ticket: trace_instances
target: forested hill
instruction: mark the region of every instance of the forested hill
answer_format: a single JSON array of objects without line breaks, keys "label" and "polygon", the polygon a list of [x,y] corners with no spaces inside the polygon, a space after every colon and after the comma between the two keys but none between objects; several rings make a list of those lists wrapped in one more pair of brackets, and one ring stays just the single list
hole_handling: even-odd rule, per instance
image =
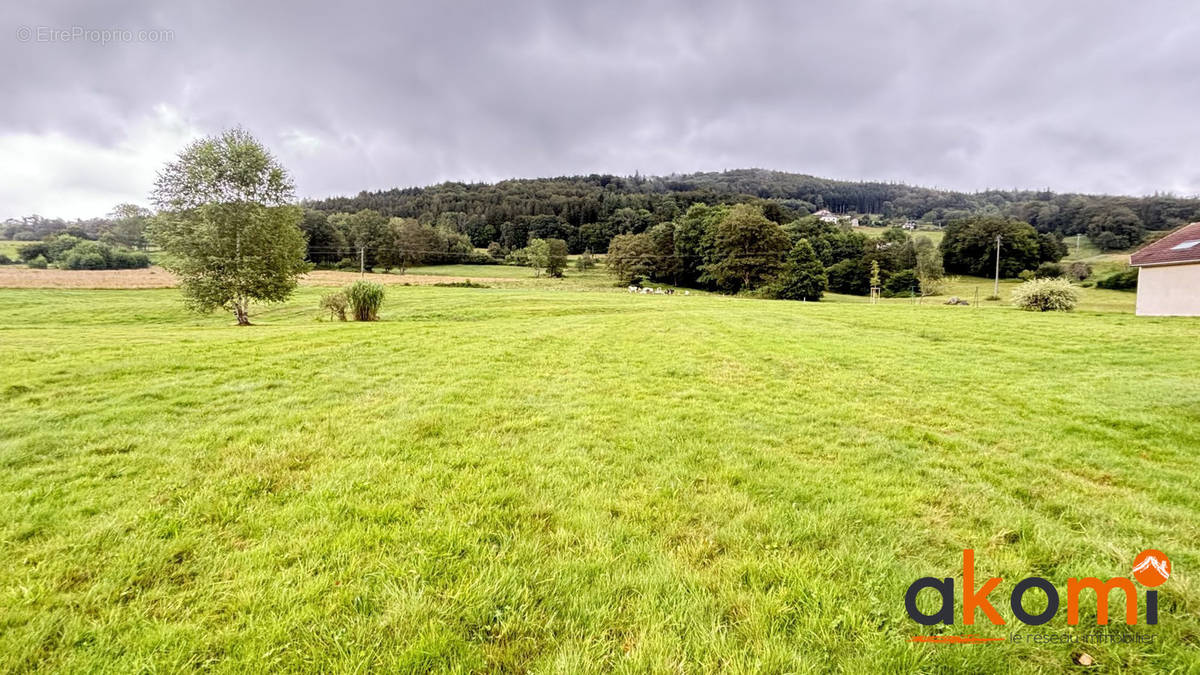
[{"label": "forested hill", "polygon": [[[424,188],[397,189],[312,201],[305,205],[327,212],[351,212],[370,208],[388,216],[411,217],[432,224],[442,222],[469,233],[477,245],[486,245],[504,224],[551,216],[568,229],[583,228],[634,232],[656,223],[673,219],[695,202],[722,203],[757,200],[773,201],[787,217],[801,216],[822,208],[838,213],[874,214],[890,220],[911,219],[942,225],[951,220],[973,214],[1001,215],[1028,222],[1040,230],[1065,234],[1113,232],[1112,249],[1141,237],[1134,232],[1168,229],[1200,219],[1200,199],[1160,195],[1141,197],[1058,194],[1048,191],[990,191],[970,193],[929,189],[897,183],[837,181],[807,175],[757,169],[658,177],[598,175],[509,180],[491,184],[446,183]],[[610,222],[614,227],[595,227]]]}]

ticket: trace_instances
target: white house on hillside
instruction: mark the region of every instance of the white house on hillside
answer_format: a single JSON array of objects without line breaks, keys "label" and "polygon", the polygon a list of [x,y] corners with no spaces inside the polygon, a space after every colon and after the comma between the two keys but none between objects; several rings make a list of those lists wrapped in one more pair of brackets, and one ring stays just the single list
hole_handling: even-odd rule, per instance
[{"label": "white house on hillside", "polygon": [[812,214],[817,217],[818,217],[821,222],[830,223],[834,223],[839,222],[840,218],[827,209],[822,209]]},{"label": "white house on hillside", "polygon": [[1130,264],[1139,269],[1137,291],[1136,314],[1146,316],[1200,316],[1200,221],[1183,227],[1132,254]]}]

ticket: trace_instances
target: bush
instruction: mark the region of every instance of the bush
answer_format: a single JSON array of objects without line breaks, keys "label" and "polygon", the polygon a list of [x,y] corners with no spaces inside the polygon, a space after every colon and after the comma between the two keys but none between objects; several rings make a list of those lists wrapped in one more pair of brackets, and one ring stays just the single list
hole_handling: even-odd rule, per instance
[{"label": "bush", "polygon": [[1067,279],[1059,278],[1052,279],[1037,279],[1023,283],[1012,292],[1013,304],[1027,311],[1068,311],[1073,309],[1078,301],[1078,291]]},{"label": "bush", "polygon": [[18,247],[17,251],[18,259],[28,263],[39,257],[48,262],[47,257],[50,250],[48,245],[44,242],[36,242]]},{"label": "bush", "polygon": [[357,271],[360,267],[359,261],[348,257],[340,260],[334,265],[335,269],[346,271]]},{"label": "bush", "polygon": [[584,251],[584,253],[580,255],[576,262],[576,266],[579,271],[586,271],[594,268],[596,264],[595,259],[590,250],[590,249]]},{"label": "bush", "polygon": [[1128,268],[1126,270],[1109,275],[1099,280],[1095,285],[1099,288],[1113,290],[1136,290],[1138,277],[1138,268]]},{"label": "bush", "polygon": [[46,269],[48,266],[48,262],[44,256],[40,255],[27,262],[28,267],[38,269]]},{"label": "bush", "polygon": [[102,270],[108,267],[107,263],[103,256],[97,252],[75,252],[67,255],[59,264],[60,268],[70,270]]},{"label": "bush", "polygon": [[111,269],[136,269],[145,268],[150,266],[150,261],[149,256],[145,253],[121,249],[114,249],[109,260],[109,265]]},{"label": "bush", "polygon": [[1091,265],[1085,262],[1078,261],[1072,263],[1067,267],[1066,274],[1075,281],[1083,281],[1091,276],[1093,271]]},{"label": "bush", "polygon": [[1032,280],[1036,278],[1036,273],[1032,270],[1022,270],[1017,276],[1018,279],[1022,281],[1028,281]]},{"label": "bush", "polygon": [[1042,262],[1037,268],[1034,273],[1034,278],[1042,279],[1043,278],[1056,278],[1064,276],[1064,267],[1058,263],[1052,262]]},{"label": "bush", "polygon": [[0,265],[8,265],[13,263],[14,261],[4,254],[0,254]]},{"label": "bush", "polygon": [[473,282],[468,279],[464,281],[452,282],[440,282],[432,284],[433,286],[438,287],[472,288],[490,288],[487,285]]},{"label": "bush", "polygon": [[346,312],[349,307],[349,301],[345,292],[339,291],[324,294],[321,298],[319,306],[321,309],[329,312],[331,321],[335,318],[340,321],[347,321],[347,316]]},{"label": "bush", "polygon": [[39,257],[63,269],[72,270],[129,269],[149,267],[150,259],[145,253],[114,247],[106,243],[82,239],[67,235],[60,235],[40,242],[23,246],[19,249],[21,259],[29,261]]},{"label": "bush", "polygon": [[345,292],[346,297],[351,307],[356,321],[375,321],[378,317],[378,313],[384,298],[384,289],[382,285],[367,281],[359,280],[350,285]]}]

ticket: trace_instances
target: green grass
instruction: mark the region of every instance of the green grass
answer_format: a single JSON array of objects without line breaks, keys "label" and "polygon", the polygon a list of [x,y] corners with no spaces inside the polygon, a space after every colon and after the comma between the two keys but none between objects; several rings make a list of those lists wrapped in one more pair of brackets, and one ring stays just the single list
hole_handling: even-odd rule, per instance
[{"label": "green grass", "polygon": [[1116,272],[1122,271],[1128,268],[1130,254],[1141,246],[1125,251],[1103,252],[1085,236],[1076,237],[1072,236],[1064,239],[1069,247],[1069,254],[1064,258],[1063,263],[1078,261],[1087,262],[1093,269],[1092,280],[1094,281]]},{"label": "green grass", "polygon": [[[916,230],[914,231],[905,231],[914,238],[923,237],[930,239],[934,246],[938,246],[944,237],[944,230]],[[858,226],[853,228],[854,230],[862,233],[869,237],[875,238],[883,235],[887,228],[883,227],[863,226]]]},{"label": "green grass", "polygon": [[17,260],[17,250],[23,245],[30,243],[30,242],[11,240],[0,240],[0,254],[7,255],[10,259]]},{"label": "green grass", "polygon": [[486,284],[502,286],[508,288],[522,288],[548,290],[614,290],[616,283],[611,276],[607,275],[602,265],[598,265],[592,269],[584,272],[576,270],[573,263],[566,269],[562,278],[549,278],[543,273],[538,277],[532,267],[501,265],[471,265],[463,264],[426,266],[407,268],[406,274],[422,276],[442,276],[463,277]]},{"label": "green grass", "polygon": [[[1194,670],[1200,643],[1200,454],[1200,322],[1093,312],[1049,315],[925,305],[773,302],[705,295],[652,296],[497,288],[391,287],[378,324],[316,321],[319,288],[304,288],[292,302],[255,315],[257,327],[234,328],[227,317],[186,315],[175,291],[0,291],[0,665],[0,671],[422,672],[426,671],[651,672],[1059,672],[1071,668],[1072,647],[1039,644],[921,645],[906,640],[923,631],[904,614],[903,592],[918,576],[957,576],[962,548],[976,548],[980,573],[1014,581],[1037,573],[1064,589],[1067,577],[1128,575],[1133,555],[1150,546],[1170,554],[1176,573],[1162,588],[1155,644],[1088,646],[1105,673]],[[957,626],[949,632],[1007,636],[1008,629]],[[1007,618],[1007,594],[993,600]],[[1064,628],[1065,608],[1050,626]]]}]

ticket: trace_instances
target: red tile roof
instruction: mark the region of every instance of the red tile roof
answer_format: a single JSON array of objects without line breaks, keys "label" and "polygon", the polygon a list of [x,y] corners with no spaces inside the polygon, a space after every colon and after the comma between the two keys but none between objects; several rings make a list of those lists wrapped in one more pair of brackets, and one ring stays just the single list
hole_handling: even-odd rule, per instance
[{"label": "red tile roof", "polygon": [[1200,263],[1200,221],[1183,227],[1140,249],[1131,255],[1130,264],[1136,266],[1194,263]]}]

